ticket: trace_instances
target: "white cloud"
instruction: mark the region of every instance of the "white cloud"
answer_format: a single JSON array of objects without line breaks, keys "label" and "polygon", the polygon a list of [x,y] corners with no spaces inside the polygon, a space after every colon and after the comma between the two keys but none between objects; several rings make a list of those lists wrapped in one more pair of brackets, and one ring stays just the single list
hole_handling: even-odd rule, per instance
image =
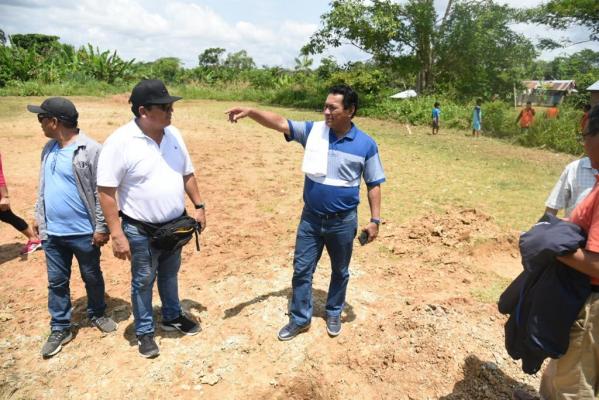
[{"label": "white cloud", "polygon": [[[234,0],[48,0],[0,0],[0,28],[9,34],[20,33],[40,33],[61,36],[61,41],[78,47],[89,43],[103,50],[117,50],[122,58],[148,61],[167,56],[179,57],[188,68],[197,65],[197,56],[205,49],[211,47],[223,47],[229,52],[245,49],[258,65],[293,66],[300,49],[319,26],[318,16],[327,11],[329,2],[322,0],[288,0],[283,4],[278,0],[238,1]],[[332,55],[341,63],[367,59],[367,55],[350,46],[330,50],[322,56]],[[544,29],[530,25],[517,27],[519,31],[534,40]],[[509,5],[531,7],[539,4],[541,0],[501,0]],[[448,0],[435,0],[437,11],[442,13]],[[565,49],[570,53],[582,47],[598,48],[598,43]],[[577,38],[585,33],[581,28],[569,31]],[[567,35],[559,31],[558,36]],[[315,56],[315,61],[319,60],[321,56]]]}]

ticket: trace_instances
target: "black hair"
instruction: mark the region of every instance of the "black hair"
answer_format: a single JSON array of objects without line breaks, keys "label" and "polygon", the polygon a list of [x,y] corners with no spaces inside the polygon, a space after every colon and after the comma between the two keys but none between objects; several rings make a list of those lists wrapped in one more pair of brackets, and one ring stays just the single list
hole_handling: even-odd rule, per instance
[{"label": "black hair", "polygon": [[590,111],[591,109],[591,105],[587,103],[588,104],[584,104],[583,106],[583,110],[586,111]]},{"label": "black hair", "polygon": [[345,110],[350,109],[353,105],[354,111],[351,117],[355,115],[358,109],[358,95],[350,86],[343,84],[333,86],[329,89],[328,94],[339,94],[343,96],[343,106]]},{"label": "black hair", "polygon": [[77,128],[78,124],[78,122],[76,119],[75,121],[69,120],[68,121],[66,120],[58,119],[63,126],[68,129],[73,129]]},{"label": "black hair", "polygon": [[440,105],[440,103],[439,102],[435,102],[434,105],[434,107],[439,107]]},{"label": "black hair", "polygon": [[599,105],[595,105],[591,110],[589,114],[589,117],[584,133],[588,135],[594,136],[598,134],[599,134]]},{"label": "black hair", "polygon": [[476,100],[476,104],[479,105],[483,104],[482,103],[482,99],[480,98],[479,98]]}]

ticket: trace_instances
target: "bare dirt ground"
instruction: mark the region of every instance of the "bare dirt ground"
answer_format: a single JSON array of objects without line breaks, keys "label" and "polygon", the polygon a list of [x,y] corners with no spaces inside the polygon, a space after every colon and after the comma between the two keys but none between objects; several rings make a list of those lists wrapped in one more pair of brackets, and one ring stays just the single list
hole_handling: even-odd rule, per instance
[{"label": "bare dirt ground", "polygon": [[[386,220],[376,243],[355,247],[342,334],[336,338],[327,337],[323,312],[329,276],[328,258],[323,256],[314,278],[315,317],[310,330],[289,342],[279,342],[275,335],[287,320],[295,230],[302,207],[301,148],[250,122],[227,126],[223,113],[230,104],[188,100],[176,108],[174,123],[182,130],[191,153],[207,205],[208,227],[202,237],[200,254],[190,244],[185,248],[180,278],[180,294],[185,310],[201,322],[203,332],[188,338],[156,329],[161,355],[151,361],[138,356],[131,313],[129,264],[113,257],[110,244],[103,248],[102,263],[107,292],[108,312],[119,324],[118,332],[102,336],[85,319],[86,294],[76,267],[70,285],[77,336],[50,360],[43,360],[39,352],[49,332],[45,264],[43,251],[22,259],[18,254],[23,238],[7,224],[0,224],[0,399],[117,399],[160,398],[196,399],[509,399],[513,388],[535,389],[539,378],[526,376],[505,352],[503,341],[503,317],[497,311],[492,298],[501,292],[493,285],[513,277],[521,270],[517,248],[517,233],[499,228],[492,217],[478,210],[457,207],[421,216],[405,223]],[[15,212],[30,219],[37,185],[38,157],[45,140],[33,115],[24,111],[27,98],[13,114],[0,119],[0,146]],[[101,142],[130,116],[124,96],[105,99],[77,98],[82,128]],[[360,220],[363,225],[369,216],[366,204],[360,206]],[[155,315],[159,318],[160,299],[155,291]],[[403,207],[383,202],[383,209]]]}]

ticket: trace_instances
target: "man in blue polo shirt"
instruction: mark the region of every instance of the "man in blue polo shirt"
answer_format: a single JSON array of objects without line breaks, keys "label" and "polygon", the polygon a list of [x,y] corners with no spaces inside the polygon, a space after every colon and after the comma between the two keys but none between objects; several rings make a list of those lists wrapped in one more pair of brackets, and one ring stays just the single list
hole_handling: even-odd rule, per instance
[{"label": "man in blue polo shirt", "polygon": [[240,118],[248,117],[264,126],[284,133],[286,140],[299,142],[305,149],[302,169],[305,174],[303,199],[305,204],[297,232],[294,259],[293,290],[289,323],[280,330],[278,338],[284,342],[309,329],[313,310],[312,299],[312,277],[325,245],[330,257],[332,270],[326,306],[326,322],[328,334],[333,337],[339,335],[341,328],[341,314],[344,306],[354,239],[357,232],[357,207],[359,203],[359,188],[361,176],[367,184],[371,218],[369,222],[361,231],[369,243],[377,237],[380,223],[381,184],[385,178],[376,143],[351,122],[358,108],[358,95],[347,85],[331,87],[324,105],[325,122],[293,121],[268,111],[239,107],[232,108],[226,112],[230,122],[237,122]]}]

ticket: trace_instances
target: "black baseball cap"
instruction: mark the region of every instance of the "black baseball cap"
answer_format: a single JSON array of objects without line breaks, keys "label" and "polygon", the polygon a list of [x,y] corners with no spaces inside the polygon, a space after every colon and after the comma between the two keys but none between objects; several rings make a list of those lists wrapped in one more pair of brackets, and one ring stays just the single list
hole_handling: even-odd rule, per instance
[{"label": "black baseball cap", "polygon": [[170,95],[164,83],[161,80],[147,79],[139,82],[133,89],[129,101],[133,105],[138,106],[154,104],[169,104],[181,99],[183,97],[171,96]]},{"label": "black baseball cap", "polygon": [[60,97],[53,97],[45,100],[40,106],[30,105],[27,106],[27,110],[33,113],[40,114],[44,114],[58,119],[64,121],[74,123],[78,122],[78,113],[73,103],[68,99]]}]

